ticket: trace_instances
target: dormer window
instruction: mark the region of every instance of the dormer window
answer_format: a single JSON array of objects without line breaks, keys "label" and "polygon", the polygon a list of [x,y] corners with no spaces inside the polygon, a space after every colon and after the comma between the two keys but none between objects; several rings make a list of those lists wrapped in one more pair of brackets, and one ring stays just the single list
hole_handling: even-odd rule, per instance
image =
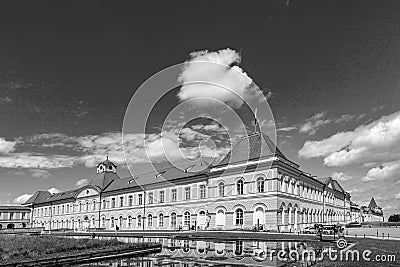
[{"label": "dormer window", "polygon": [[157,173],[155,176],[155,178],[158,178],[162,176],[165,172],[166,171],[164,171]]}]

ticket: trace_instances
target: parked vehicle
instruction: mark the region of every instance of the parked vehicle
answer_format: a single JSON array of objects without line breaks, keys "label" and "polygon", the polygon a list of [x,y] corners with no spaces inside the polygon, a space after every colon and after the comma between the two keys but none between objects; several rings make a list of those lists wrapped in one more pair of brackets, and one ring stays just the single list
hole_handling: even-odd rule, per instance
[{"label": "parked vehicle", "polygon": [[362,227],[362,224],[358,222],[351,222],[347,224],[346,227],[350,228],[351,227]]},{"label": "parked vehicle", "polygon": [[308,227],[304,228],[303,233],[308,234],[315,234],[316,232],[316,228],[313,226]]}]

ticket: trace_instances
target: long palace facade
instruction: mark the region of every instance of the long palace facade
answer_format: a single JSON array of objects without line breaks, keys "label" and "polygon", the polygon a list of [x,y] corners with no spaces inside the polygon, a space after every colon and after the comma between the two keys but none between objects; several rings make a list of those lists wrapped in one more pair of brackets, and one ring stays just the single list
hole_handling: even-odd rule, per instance
[{"label": "long palace facade", "polygon": [[212,166],[205,171],[193,171],[181,170],[172,166],[165,166],[155,171],[134,177],[120,178],[117,173],[117,166],[108,160],[98,164],[96,175],[90,180],[89,184],[78,189],[52,194],[46,191],[38,191],[24,204],[32,210],[30,221],[32,227],[42,227],[48,230],[60,229],[83,230],[98,228],[109,230],[160,230],[189,229],[204,230],[219,229],[223,230],[234,229],[260,229],[284,232],[300,230],[315,223],[323,223],[330,224],[350,221],[350,196],[337,181],[330,178],[318,178],[304,172],[294,163],[287,159],[264,133],[257,132],[240,139],[221,162]]}]

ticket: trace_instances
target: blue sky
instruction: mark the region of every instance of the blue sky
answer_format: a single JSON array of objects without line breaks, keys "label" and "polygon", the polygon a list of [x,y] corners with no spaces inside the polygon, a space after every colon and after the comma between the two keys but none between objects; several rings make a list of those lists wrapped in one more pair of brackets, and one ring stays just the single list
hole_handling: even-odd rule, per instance
[{"label": "blue sky", "polygon": [[[269,92],[268,101],[276,123],[278,146],[287,157],[300,164],[302,169],[315,175],[336,177],[352,195],[352,200],[365,205],[373,195],[386,214],[399,213],[400,195],[400,165],[398,147],[400,140],[399,105],[400,42],[399,3],[392,1],[271,1],[258,5],[235,5],[231,2],[191,7],[180,1],[158,5],[150,4],[93,2],[64,4],[42,1],[24,4],[25,9],[20,8],[19,3],[9,1],[0,12],[0,204],[12,203],[19,197],[41,189],[66,190],[80,185],[95,174],[95,165],[108,154],[113,161],[119,162],[123,159],[120,136],[125,112],[134,93],[145,80],[164,68],[190,60],[190,53],[204,50],[215,51],[230,48],[241,58],[231,64],[240,67],[263,92]],[[155,141],[157,137],[156,126],[162,123],[165,114],[180,102],[179,88],[164,97],[152,114],[149,140]],[[206,129],[196,127],[199,123],[189,124],[185,133],[191,142],[200,142],[204,135],[212,136],[220,146],[220,153],[226,151],[223,133],[216,123],[206,122],[211,126]],[[135,170],[144,170],[148,163],[139,145],[135,154]],[[123,177],[129,175],[127,168],[119,167],[119,174]],[[134,143],[142,137],[136,134],[129,139]],[[195,151],[187,149],[188,155],[194,155]]]}]

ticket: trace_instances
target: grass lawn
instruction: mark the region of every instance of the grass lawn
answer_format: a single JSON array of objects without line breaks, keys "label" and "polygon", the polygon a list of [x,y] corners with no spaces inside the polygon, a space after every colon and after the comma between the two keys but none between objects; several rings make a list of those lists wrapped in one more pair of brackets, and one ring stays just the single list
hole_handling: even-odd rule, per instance
[{"label": "grass lawn", "polygon": [[113,240],[81,239],[64,238],[52,236],[39,236],[17,235],[13,235],[0,235],[0,264],[14,263],[24,261],[34,260],[55,258],[63,256],[72,256],[80,254],[91,253],[106,250],[111,252],[120,250],[145,248],[149,246],[151,243],[126,244],[113,239]]},{"label": "grass lawn", "polygon": [[[400,241],[390,240],[368,239],[370,238],[362,239],[350,238],[346,240],[350,243],[354,243],[356,245],[349,249],[353,251],[358,250],[360,257],[359,261],[354,260],[354,261],[351,260],[352,256],[349,256],[350,261],[342,261],[338,260],[334,261],[330,260],[328,256],[325,255],[323,262],[318,262],[315,266],[370,266],[400,266]],[[368,257],[370,261],[363,259],[362,253],[366,250],[372,251]],[[336,254],[339,258],[341,254],[337,253]],[[343,260],[347,257],[343,256]],[[383,262],[382,259],[387,259]],[[394,256],[394,262],[392,254]]]}]

